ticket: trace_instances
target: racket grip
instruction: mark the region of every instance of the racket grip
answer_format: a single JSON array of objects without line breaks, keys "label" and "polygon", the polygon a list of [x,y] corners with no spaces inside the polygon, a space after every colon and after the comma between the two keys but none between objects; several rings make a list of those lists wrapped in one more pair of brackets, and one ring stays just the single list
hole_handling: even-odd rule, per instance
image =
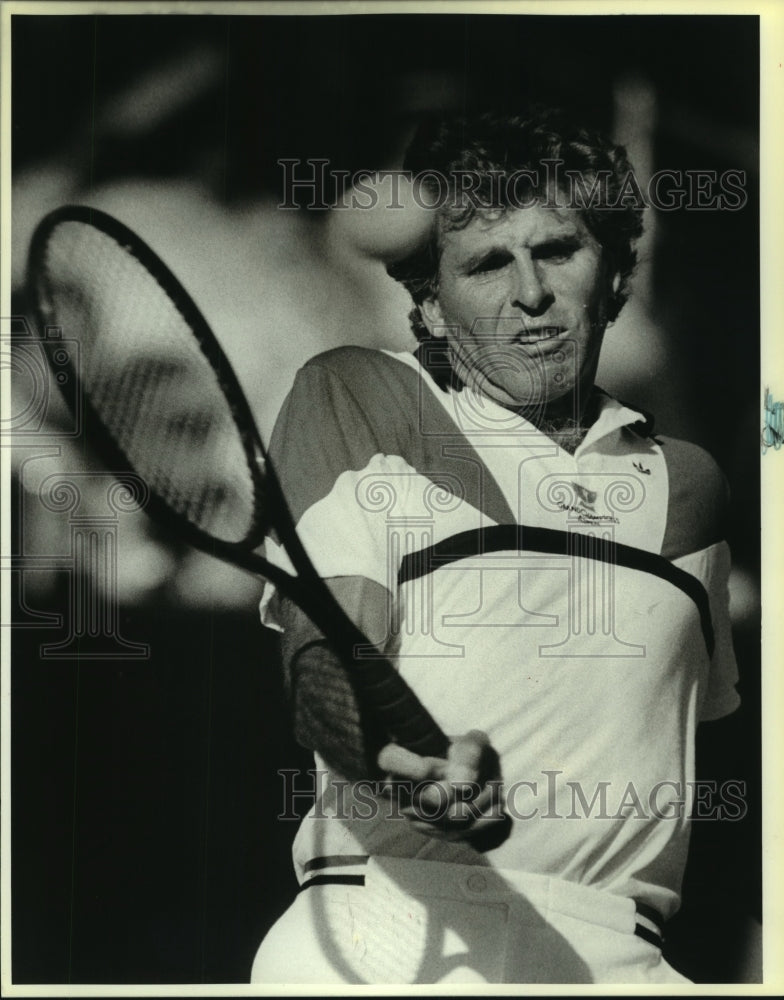
[{"label": "racket grip", "polygon": [[450,741],[393,665],[386,659],[357,659],[356,649],[368,648],[368,641],[310,566],[304,582],[285,577],[284,585],[288,594],[310,618],[314,625],[319,628],[351,674],[357,696],[386,732],[402,746],[422,756],[446,757]]},{"label": "racket grip", "polygon": [[355,680],[363,701],[372,710],[381,717],[391,736],[402,746],[422,756],[446,757],[450,741],[401,676],[388,662],[380,661],[365,663],[354,661]]}]

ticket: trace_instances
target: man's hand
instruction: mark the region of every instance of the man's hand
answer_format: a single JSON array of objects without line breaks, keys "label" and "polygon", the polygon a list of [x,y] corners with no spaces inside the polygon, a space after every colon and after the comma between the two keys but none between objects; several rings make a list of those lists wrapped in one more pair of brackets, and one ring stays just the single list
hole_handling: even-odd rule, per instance
[{"label": "man's hand", "polygon": [[422,757],[396,744],[387,744],[378,755],[378,764],[392,782],[405,780],[414,787],[412,802],[400,811],[418,831],[440,839],[451,841],[476,838],[481,834],[483,840],[490,832],[493,842],[497,831],[502,837],[500,825],[509,823],[502,807],[502,785],[499,758],[485,733],[475,730],[453,740],[446,758]]}]

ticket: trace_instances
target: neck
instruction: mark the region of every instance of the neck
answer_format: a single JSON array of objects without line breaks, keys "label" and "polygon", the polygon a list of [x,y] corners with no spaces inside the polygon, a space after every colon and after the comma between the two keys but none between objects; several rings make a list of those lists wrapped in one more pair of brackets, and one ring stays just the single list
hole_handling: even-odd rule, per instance
[{"label": "neck", "polygon": [[598,417],[599,407],[599,394],[591,386],[581,404],[578,396],[570,396],[565,400],[559,400],[556,405],[544,408],[520,408],[517,412],[558,444],[562,448],[573,455]]},{"label": "neck", "polygon": [[[495,400],[518,413],[565,450],[573,454],[598,416],[600,394],[591,384],[587,389],[581,387],[564,399],[555,401],[547,407],[536,406],[515,408],[511,402],[500,399]],[[452,352],[444,340],[437,338],[422,342],[416,352],[416,357],[443,390],[449,386],[458,391],[470,380],[470,374]]]},{"label": "neck", "polygon": [[585,438],[590,425],[586,425],[585,422],[570,417],[554,421],[543,419],[537,425],[539,430],[558,444],[564,450],[573,454]]}]

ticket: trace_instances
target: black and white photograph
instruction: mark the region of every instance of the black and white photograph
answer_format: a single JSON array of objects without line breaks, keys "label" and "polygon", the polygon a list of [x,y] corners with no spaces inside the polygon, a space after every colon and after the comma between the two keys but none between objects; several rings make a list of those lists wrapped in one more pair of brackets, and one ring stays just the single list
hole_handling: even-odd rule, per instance
[{"label": "black and white photograph", "polygon": [[776,165],[784,12],[777,4],[595,3],[2,3],[2,553],[2,971],[4,995],[333,993],[444,986],[445,992],[609,988],[694,995],[722,984],[754,994],[784,983],[775,925],[780,754],[773,746],[782,691],[776,664],[781,536],[774,528],[784,457],[784,364],[772,349],[781,312],[781,177]]}]

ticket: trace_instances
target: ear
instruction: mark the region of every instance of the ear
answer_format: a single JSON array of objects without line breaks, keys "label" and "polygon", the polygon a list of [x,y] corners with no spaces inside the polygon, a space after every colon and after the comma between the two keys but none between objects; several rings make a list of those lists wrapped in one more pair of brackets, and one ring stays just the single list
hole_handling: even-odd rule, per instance
[{"label": "ear", "polygon": [[622,282],[622,276],[615,263],[614,255],[605,249],[601,250],[601,257],[602,281],[607,292],[613,296],[617,295],[619,289]]},{"label": "ear", "polygon": [[437,298],[430,298],[423,300],[419,307],[421,315],[431,337],[445,337],[446,333],[443,313]]}]

